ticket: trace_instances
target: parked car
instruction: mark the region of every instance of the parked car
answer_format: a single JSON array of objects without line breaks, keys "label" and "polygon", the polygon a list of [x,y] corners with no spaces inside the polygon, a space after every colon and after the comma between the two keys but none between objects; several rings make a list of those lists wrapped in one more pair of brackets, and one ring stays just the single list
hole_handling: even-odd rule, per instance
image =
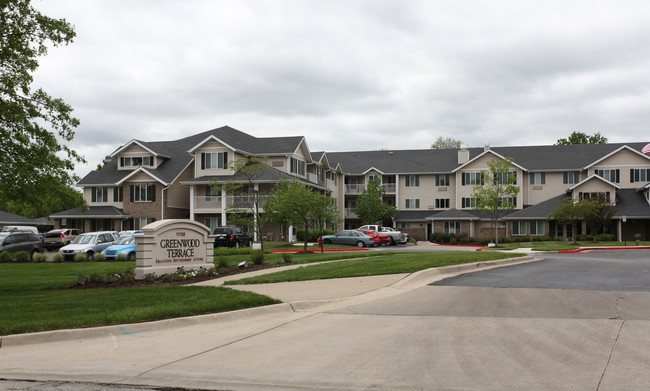
[{"label": "parked car", "polygon": [[131,234],[125,234],[121,236],[111,245],[101,252],[106,256],[106,259],[117,259],[119,254],[124,254],[125,258],[130,261],[135,261],[136,257],[136,243],[135,236],[145,234],[142,232],[138,232]]},{"label": "parked car", "polygon": [[372,237],[367,235],[363,232],[354,230],[344,230],[332,235],[326,235],[322,236],[322,242],[325,244],[335,244],[354,245],[358,247],[371,247],[375,246],[375,239]]},{"label": "parked car", "polygon": [[120,231],[119,234],[120,237],[125,236],[127,236],[137,234],[143,234],[144,232],[140,230],[127,230],[123,231]]},{"label": "parked car", "polygon": [[216,236],[215,240],[214,247],[234,247],[239,248],[242,246],[250,246],[252,242],[252,238],[250,235],[246,234],[238,227],[218,227],[214,229],[212,234]]},{"label": "parked car", "polygon": [[73,260],[77,254],[86,254],[87,260],[90,261],[93,259],[95,254],[102,251],[113,243],[118,237],[118,233],[115,231],[101,231],[97,232],[85,233],[78,236],[68,245],[63,247],[58,251],[64,256],[64,260]]},{"label": "parked car", "polygon": [[7,251],[11,253],[15,253],[21,251],[25,251],[31,254],[31,258],[36,253],[43,253],[43,246],[39,237],[34,232],[27,232],[15,231],[13,232],[0,232],[0,252]]},{"label": "parked car", "polygon": [[50,251],[61,248],[66,245],[71,243],[74,239],[82,233],[80,229],[73,229],[65,228],[63,229],[56,229],[48,231],[45,235],[44,242],[44,246],[46,250]]},{"label": "parked car", "polygon": [[386,234],[377,232],[377,231],[361,229],[355,229],[355,231],[363,232],[369,236],[373,237],[374,241],[375,239],[375,244],[378,246],[385,244],[386,245],[390,245],[391,241],[390,237]]},{"label": "parked car", "polygon": [[383,227],[379,225],[365,225],[358,228],[363,229],[375,231],[384,234],[388,235],[391,241],[390,245],[402,244],[406,244],[409,240],[409,235],[394,228],[388,227]]},{"label": "parked car", "polygon": [[0,230],[0,232],[13,232],[17,231],[26,232],[31,232],[37,234],[38,232],[37,228],[33,226],[19,226],[9,225],[7,226],[3,226]]}]

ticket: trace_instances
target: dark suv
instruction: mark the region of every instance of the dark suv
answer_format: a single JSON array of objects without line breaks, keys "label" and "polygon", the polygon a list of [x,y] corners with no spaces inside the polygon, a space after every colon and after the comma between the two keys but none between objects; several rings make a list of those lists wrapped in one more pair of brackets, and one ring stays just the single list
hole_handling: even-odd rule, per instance
[{"label": "dark suv", "polygon": [[214,247],[234,247],[238,248],[242,246],[250,246],[252,239],[250,235],[243,233],[239,227],[218,227],[213,230],[213,235],[216,235]]},{"label": "dark suv", "polygon": [[41,240],[36,233],[28,232],[20,232],[16,231],[14,232],[0,232],[0,252],[7,251],[11,253],[15,253],[21,251],[25,251],[31,254],[31,258],[36,253],[43,253],[43,245]]}]

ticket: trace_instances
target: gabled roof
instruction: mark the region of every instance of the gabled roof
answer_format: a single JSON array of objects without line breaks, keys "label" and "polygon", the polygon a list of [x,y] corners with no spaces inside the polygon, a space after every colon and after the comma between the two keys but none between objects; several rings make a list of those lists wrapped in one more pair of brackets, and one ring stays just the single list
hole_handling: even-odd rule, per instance
[{"label": "gabled roof", "polygon": [[596,175],[594,174],[585,179],[569,188],[567,191],[573,191],[573,190],[587,182],[594,180],[599,180],[615,188],[616,189],[620,189],[620,186],[601,177],[602,176]]},{"label": "gabled roof", "polygon": [[616,208],[618,209],[613,218],[616,219],[620,219],[624,216],[631,219],[650,219],[650,208],[648,204],[648,201],[645,197],[643,192],[638,192],[633,189],[621,189],[616,192]]},{"label": "gabled roof", "polygon": [[506,220],[545,220],[565,198],[570,197],[566,194],[561,194],[539,203],[520,210],[517,210],[505,217]]},{"label": "gabled roof", "polygon": [[[498,153],[494,151],[491,149],[487,150],[484,151],[484,152],[473,158],[472,158],[467,162],[462,164],[452,171],[453,172],[457,171],[470,164],[487,154],[491,154],[497,157],[502,160],[506,160],[506,157],[502,156]],[[517,162],[512,161],[511,164],[524,171],[528,171],[523,167],[516,163]]]},{"label": "gabled roof", "polygon": [[35,224],[35,220],[31,219],[18,215],[3,211],[0,211],[0,224],[5,225],[31,225]]},{"label": "gabled roof", "polygon": [[606,159],[614,155],[622,150],[627,150],[637,154],[642,157],[646,159],[650,160],[650,158],[641,152],[631,148],[626,145],[624,145],[619,148],[611,152],[595,161],[591,164],[585,167],[585,168],[589,168],[596,165]]},{"label": "gabled roof", "polygon": [[439,213],[431,216],[426,219],[430,220],[478,220],[479,217],[466,211],[455,209],[457,208],[451,208],[453,209],[446,210]]},{"label": "gabled roof", "polygon": [[[168,157],[155,169],[147,167],[147,173],[162,183],[169,184],[173,182],[195,157],[189,152],[206,140],[217,139],[243,153],[257,155],[284,155],[293,154],[305,139],[301,136],[293,137],[280,137],[258,138],[227,126],[224,126],[180,139],[168,141],[157,141],[153,142],[131,141],[161,156]],[[93,170],[77,183],[81,186],[114,186],[125,181],[126,177],[131,174],[133,170],[118,170],[117,159],[112,159],[100,170]],[[114,155],[125,148],[124,146],[115,151]]]},{"label": "gabled roof", "polygon": [[153,155],[158,157],[169,158],[169,156],[162,153],[153,149],[148,145],[149,143],[140,140],[132,139],[124,145],[119,148],[109,156],[114,157],[127,148],[135,144],[141,147],[146,150]]},{"label": "gabled roof", "polygon": [[50,216],[52,218],[119,218],[126,218],[131,217],[120,209],[113,206],[90,206],[84,211],[79,207],[60,212],[55,213]]}]

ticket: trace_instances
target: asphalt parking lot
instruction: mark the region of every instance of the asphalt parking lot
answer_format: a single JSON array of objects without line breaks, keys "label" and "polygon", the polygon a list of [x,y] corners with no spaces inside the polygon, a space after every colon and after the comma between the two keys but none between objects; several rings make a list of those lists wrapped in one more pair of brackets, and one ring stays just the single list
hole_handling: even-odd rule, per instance
[{"label": "asphalt parking lot", "polygon": [[182,326],[121,327],[106,335],[0,348],[0,373],[14,379],[87,382],[119,385],[224,390],[419,390],[650,390],[650,364],[650,253],[646,250],[596,251],[576,254],[544,254],[545,260],[464,274],[407,289],[391,286],[344,300],[278,305],[268,312],[184,321]]}]

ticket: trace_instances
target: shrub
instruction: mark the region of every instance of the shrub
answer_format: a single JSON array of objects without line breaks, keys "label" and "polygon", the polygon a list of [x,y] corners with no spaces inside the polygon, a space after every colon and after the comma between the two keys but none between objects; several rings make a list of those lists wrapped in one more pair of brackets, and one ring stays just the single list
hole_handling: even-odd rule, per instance
[{"label": "shrub", "polygon": [[106,257],[104,253],[99,252],[99,253],[94,254],[93,259],[93,261],[99,262],[103,262],[106,261]]},{"label": "shrub", "polygon": [[251,252],[251,261],[253,264],[260,265],[263,263],[264,259],[265,256],[263,252],[259,250],[255,250]]},{"label": "shrub", "polygon": [[16,262],[29,262],[31,258],[31,254],[25,251],[19,251],[14,254],[14,258]]},{"label": "shrub", "polygon": [[584,234],[579,234],[581,235],[577,235],[577,240],[580,241],[591,241],[593,240],[593,236]]},{"label": "shrub", "polygon": [[288,252],[284,252],[283,254],[282,252],[282,256],[285,263],[291,263],[292,261],[292,254]]},{"label": "shrub", "polygon": [[85,253],[77,253],[74,258],[74,261],[77,262],[83,262],[87,261],[87,254]]},{"label": "shrub", "polygon": [[216,257],[217,258],[217,262],[216,262],[218,267],[228,267],[228,263],[227,259],[225,255],[224,255],[221,254]]},{"label": "shrub", "polygon": [[47,255],[43,253],[35,253],[32,259],[33,262],[37,262],[39,263],[46,262],[47,260]]},{"label": "shrub", "polygon": [[157,277],[155,273],[148,273],[143,276],[143,280],[146,282],[153,282],[157,280]]},{"label": "shrub", "polygon": [[555,241],[562,241],[565,239],[561,236],[554,236],[553,239]]},{"label": "shrub", "polygon": [[127,261],[127,255],[123,253],[118,253],[116,257],[116,261],[121,262]]},{"label": "shrub", "polygon": [[55,253],[53,257],[53,261],[56,263],[63,263],[64,261],[64,256],[60,253]]},{"label": "shrub", "polygon": [[449,242],[451,243],[449,244],[455,245],[457,243],[457,239],[455,237],[451,237]]},{"label": "shrub", "polygon": [[615,236],[613,234],[609,234],[603,233],[605,234],[601,234],[597,235],[597,240],[600,241],[613,241],[615,240]]},{"label": "shrub", "polygon": [[[326,229],[315,229],[313,230],[309,230],[308,235],[308,241],[313,242],[319,241],[318,240],[318,238],[325,235],[331,235],[335,233],[335,231]],[[303,230],[298,230],[296,236],[298,241],[304,241],[305,237],[305,231]]]},{"label": "shrub", "polygon": [[13,256],[7,251],[2,251],[0,254],[0,263],[5,263],[10,262],[13,260]]}]

